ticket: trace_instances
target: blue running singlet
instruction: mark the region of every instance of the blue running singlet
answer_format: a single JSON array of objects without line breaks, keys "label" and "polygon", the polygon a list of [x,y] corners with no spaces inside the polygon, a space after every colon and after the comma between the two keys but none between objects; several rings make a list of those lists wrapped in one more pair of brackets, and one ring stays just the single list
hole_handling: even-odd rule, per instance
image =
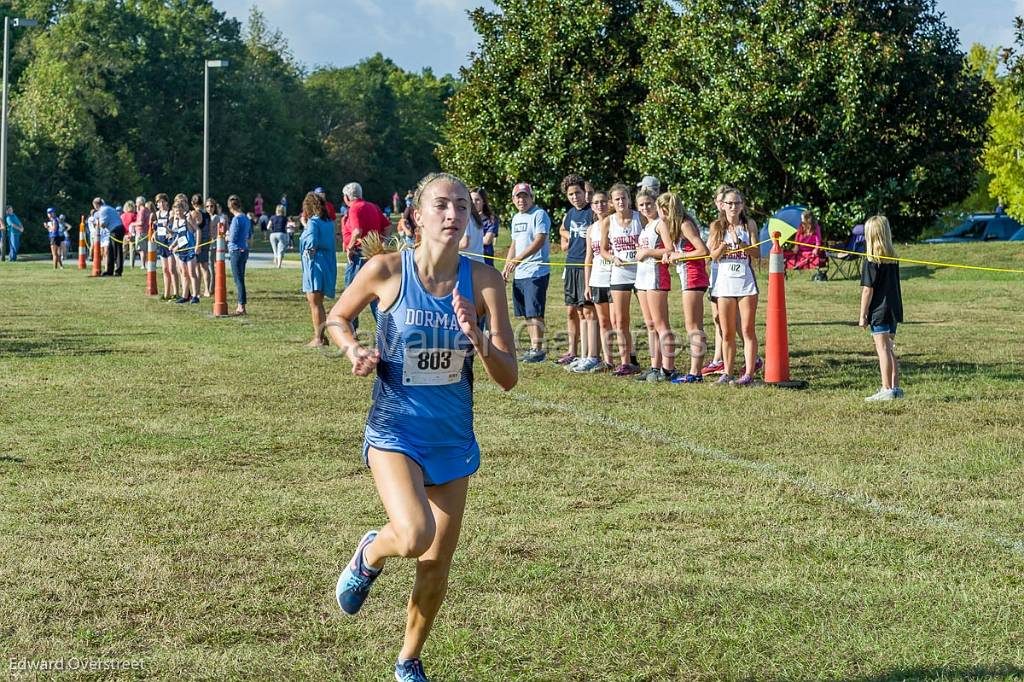
[{"label": "blue running singlet", "polygon": [[[473,429],[473,346],[461,330],[453,309],[451,294],[442,298],[434,297],[425,290],[418,276],[412,248],[401,252],[402,266],[401,288],[397,299],[388,309],[378,311],[377,346],[381,354],[373,390],[373,402],[365,429],[364,462],[369,447],[405,455],[421,466],[426,485],[439,485],[473,474],[479,467],[480,453]],[[467,257],[459,257],[458,286],[459,295],[473,304],[472,262]]]},{"label": "blue running singlet", "polygon": [[174,256],[168,248],[172,242],[173,236],[170,226],[170,211],[156,211],[154,218],[154,235],[157,246],[158,256],[162,258],[170,258]]},{"label": "blue running singlet", "polygon": [[175,219],[173,223],[173,232],[171,244],[177,247],[176,257],[183,262],[189,262],[196,256],[195,249],[196,244],[194,231],[188,228],[187,220],[183,219]]}]

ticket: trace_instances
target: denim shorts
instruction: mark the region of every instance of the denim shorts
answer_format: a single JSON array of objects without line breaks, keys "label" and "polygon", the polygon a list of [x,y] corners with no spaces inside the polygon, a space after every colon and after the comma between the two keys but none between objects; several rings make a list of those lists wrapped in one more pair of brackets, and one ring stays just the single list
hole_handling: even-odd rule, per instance
[{"label": "denim shorts", "polygon": [[893,323],[882,325],[871,325],[871,334],[881,334],[885,333],[895,335],[897,330],[897,325],[894,321]]}]

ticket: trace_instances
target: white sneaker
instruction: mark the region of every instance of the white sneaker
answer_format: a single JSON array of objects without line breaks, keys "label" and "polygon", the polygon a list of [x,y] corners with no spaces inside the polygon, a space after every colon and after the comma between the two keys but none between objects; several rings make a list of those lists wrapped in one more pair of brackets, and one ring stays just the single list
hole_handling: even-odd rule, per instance
[{"label": "white sneaker", "polygon": [[598,358],[585,358],[571,370],[575,373],[589,373],[604,363]]},{"label": "white sneaker", "polygon": [[875,394],[864,399],[867,401],[890,401],[896,399],[897,395],[893,389],[886,389],[882,388]]},{"label": "white sneaker", "polygon": [[585,362],[586,358],[582,357],[578,357],[570,363],[562,367],[567,371],[572,372],[576,371],[576,368]]}]

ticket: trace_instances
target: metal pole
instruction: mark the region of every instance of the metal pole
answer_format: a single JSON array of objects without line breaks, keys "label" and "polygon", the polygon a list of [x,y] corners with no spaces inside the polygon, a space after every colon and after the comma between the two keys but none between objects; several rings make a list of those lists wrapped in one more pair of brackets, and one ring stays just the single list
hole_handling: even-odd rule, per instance
[{"label": "metal pole", "polygon": [[10,18],[5,16],[4,23],[2,97],[2,111],[0,125],[0,210],[5,229],[0,234],[4,235],[0,240],[0,260],[5,259],[7,234],[6,227],[6,213],[7,199],[6,192],[7,180],[6,176],[7,156],[8,101],[8,78],[9,30]]},{"label": "metal pole", "polygon": [[204,129],[203,152],[203,198],[204,204],[209,196],[209,63],[204,59]]}]

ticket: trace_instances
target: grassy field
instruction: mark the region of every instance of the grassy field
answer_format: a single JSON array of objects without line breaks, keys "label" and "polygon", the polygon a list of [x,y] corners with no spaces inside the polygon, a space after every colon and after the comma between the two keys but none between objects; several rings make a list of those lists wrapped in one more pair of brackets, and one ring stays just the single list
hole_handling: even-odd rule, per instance
[{"label": "grassy field", "polygon": [[[1024,276],[916,267],[903,268],[906,321],[897,336],[907,400],[873,405],[862,402],[879,384],[870,336],[855,326],[860,288],[852,281],[813,283],[803,274],[788,281],[792,374],[811,381],[807,392],[640,384],[607,376],[571,376],[551,366],[523,366],[516,390],[504,395],[484,378],[476,386],[476,426],[484,464],[471,483],[469,507],[447,601],[423,657],[434,681],[1023,679],[1024,675],[1024,304]],[[74,269],[54,272],[43,263],[0,264],[0,535],[0,643],[8,661],[136,659],[142,671],[91,673],[92,678],[384,680],[400,645],[413,565],[394,560],[358,618],[343,617],[333,600],[334,582],[357,539],[384,518],[359,450],[371,383],[351,377],[348,363],[302,347],[311,333],[297,270],[249,270],[250,317],[210,320],[208,306],[176,306],[145,298],[140,270],[118,280],[93,280]],[[971,247],[902,247],[908,257],[1024,268],[1024,245],[985,244]],[[552,282],[549,305],[551,328],[564,329],[561,287]]]}]

